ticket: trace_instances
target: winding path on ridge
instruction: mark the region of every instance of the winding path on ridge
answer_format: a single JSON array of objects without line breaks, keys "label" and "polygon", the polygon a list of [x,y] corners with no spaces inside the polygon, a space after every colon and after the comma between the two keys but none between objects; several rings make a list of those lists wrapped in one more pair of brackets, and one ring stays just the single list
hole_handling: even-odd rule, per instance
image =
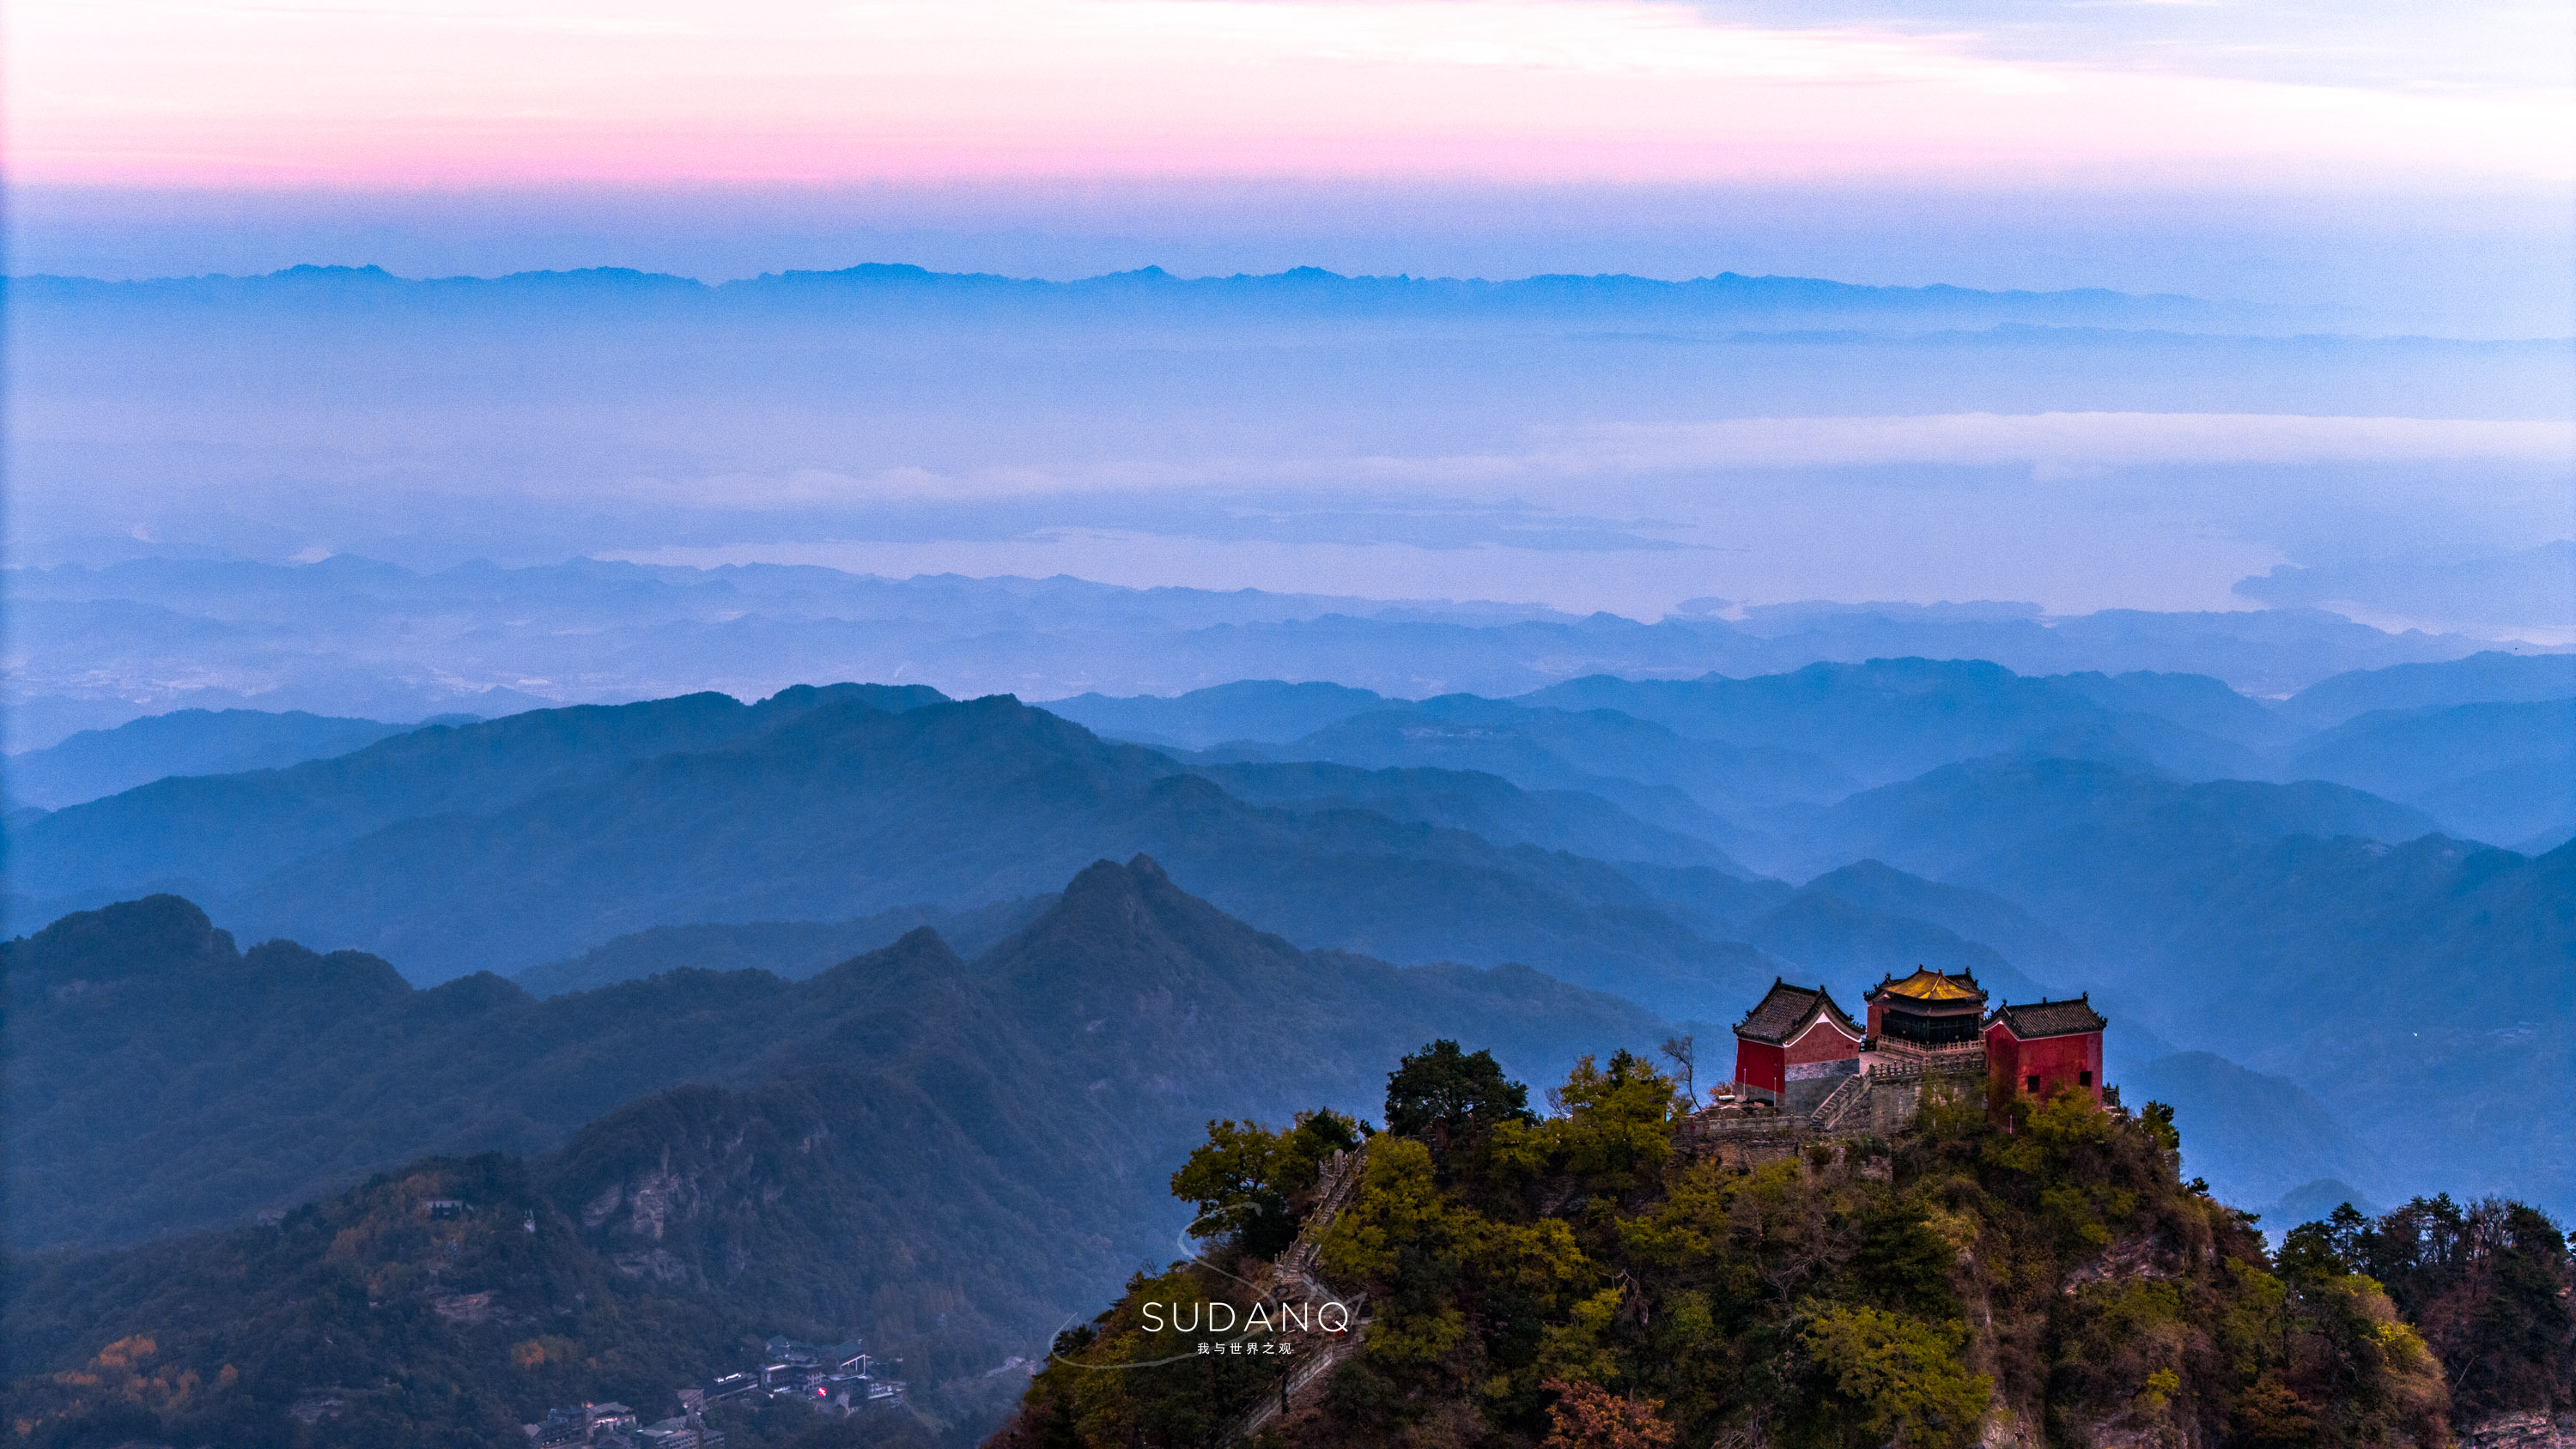
[{"label": "winding path on ridge", "polygon": [[1345,1301],[1313,1271],[1322,1240],[1356,1192],[1366,1155],[1366,1147],[1333,1155],[1322,1168],[1323,1193],[1303,1225],[1296,1241],[1274,1261],[1265,1302],[1347,1303],[1351,1312],[1347,1332],[1296,1334],[1292,1340],[1308,1347],[1286,1372],[1278,1392],[1247,1412],[1228,1433],[1229,1442],[1250,1438],[1294,1407],[1300,1395],[1329,1378],[1333,1370],[1362,1350],[1367,1325],[1364,1294]]}]

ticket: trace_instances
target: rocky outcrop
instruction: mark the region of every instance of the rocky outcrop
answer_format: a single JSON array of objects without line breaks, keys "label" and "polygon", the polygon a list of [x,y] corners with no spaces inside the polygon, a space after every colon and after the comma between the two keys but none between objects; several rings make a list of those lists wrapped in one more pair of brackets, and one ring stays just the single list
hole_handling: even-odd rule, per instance
[{"label": "rocky outcrop", "polygon": [[2553,1414],[2536,1410],[2499,1415],[2463,1430],[2459,1437],[2460,1449],[2576,1449],[2576,1412],[2562,1411]]}]

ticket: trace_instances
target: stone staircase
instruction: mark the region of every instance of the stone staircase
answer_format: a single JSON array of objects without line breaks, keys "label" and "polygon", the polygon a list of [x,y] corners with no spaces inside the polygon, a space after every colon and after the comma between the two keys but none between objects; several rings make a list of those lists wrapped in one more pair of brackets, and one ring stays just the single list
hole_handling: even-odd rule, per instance
[{"label": "stone staircase", "polygon": [[1280,1417],[1308,1388],[1326,1378],[1343,1362],[1356,1355],[1362,1346],[1361,1325],[1356,1319],[1351,1331],[1332,1340],[1292,1371],[1277,1397],[1268,1397],[1234,1426],[1228,1442],[1246,1440]]},{"label": "stone staircase", "polygon": [[1337,1151],[1325,1160],[1319,1171],[1320,1198],[1308,1214],[1297,1238],[1275,1263],[1280,1273],[1302,1278],[1310,1274],[1324,1236],[1356,1192],[1365,1149],[1354,1151]]},{"label": "stone staircase", "polygon": [[[1266,1298],[1283,1302],[1296,1298],[1313,1305],[1338,1297],[1314,1271],[1322,1240],[1356,1194],[1365,1160],[1364,1149],[1334,1153],[1319,1169],[1319,1196],[1294,1243],[1275,1259]],[[1341,1300],[1349,1309],[1349,1326],[1346,1332],[1301,1334],[1294,1340],[1301,1353],[1274,1396],[1268,1395],[1227,1431],[1228,1443],[1250,1438],[1294,1406],[1302,1393],[1329,1377],[1333,1370],[1360,1351],[1364,1343],[1366,1298],[1364,1294]]]},{"label": "stone staircase", "polygon": [[1866,1074],[1855,1073],[1845,1077],[1809,1115],[1808,1122],[1816,1130],[1833,1131],[1866,1101],[1872,1084]]}]

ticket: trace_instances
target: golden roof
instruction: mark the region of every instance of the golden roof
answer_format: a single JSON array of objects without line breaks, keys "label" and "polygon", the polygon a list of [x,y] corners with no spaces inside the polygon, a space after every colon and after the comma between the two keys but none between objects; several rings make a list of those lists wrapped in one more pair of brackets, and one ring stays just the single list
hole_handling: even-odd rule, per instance
[{"label": "golden roof", "polygon": [[1982,1000],[1984,995],[1965,974],[1954,977],[1919,966],[1916,971],[1906,978],[1886,984],[1879,988],[1882,993],[1929,1001],[1956,1000]]}]

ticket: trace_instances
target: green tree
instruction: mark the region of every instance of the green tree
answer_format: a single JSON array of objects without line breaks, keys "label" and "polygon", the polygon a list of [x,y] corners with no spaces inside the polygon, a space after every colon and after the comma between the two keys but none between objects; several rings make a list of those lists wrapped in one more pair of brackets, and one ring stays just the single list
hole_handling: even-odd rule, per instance
[{"label": "green tree", "polygon": [[1188,1231],[1199,1238],[1233,1237],[1247,1254],[1271,1258],[1294,1241],[1302,1220],[1301,1199],[1315,1183],[1320,1163],[1333,1151],[1356,1148],[1361,1140],[1358,1122],[1346,1115],[1321,1109],[1299,1114],[1291,1128],[1277,1133],[1250,1121],[1210,1121],[1207,1142],[1196,1148],[1170,1181],[1173,1196],[1196,1205],[1199,1214]]},{"label": "green tree", "polygon": [[1825,1407],[1828,1421],[1837,1432],[1831,1442],[1859,1449],[1955,1449],[1974,1442],[1993,1389],[1990,1376],[1969,1373],[1959,1359],[1968,1337],[1964,1323],[1933,1324],[1868,1307],[1830,1309],[1807,1328],[1800,1341],[1830,1384]]},{"label": "green tree", "polygon": [[1604,1070],[1589,1055],[1580,1059],[1563,1085],[1550,1094],[1561,1115],[1544,1125],[1558,1160],[1568,1172],[1612,1190],[1626,1186],[1637,1174],[1659,1172],[1670,1155],[1673,1081],[1624,1049],[1613,1054]]},{"label": "green tree", "polygon": [[1466,1054],[1456,1041],[1440,1039],[1403,1058],[1389,1078],[1386,1100],[1387,1130],[1428,1144],[1436,1162],[1445,1162],[1453,1151],[1468,1148],[1502,1121],[1532,1121],[1526,1085],[1507,1079],[1488,1049]]}]

